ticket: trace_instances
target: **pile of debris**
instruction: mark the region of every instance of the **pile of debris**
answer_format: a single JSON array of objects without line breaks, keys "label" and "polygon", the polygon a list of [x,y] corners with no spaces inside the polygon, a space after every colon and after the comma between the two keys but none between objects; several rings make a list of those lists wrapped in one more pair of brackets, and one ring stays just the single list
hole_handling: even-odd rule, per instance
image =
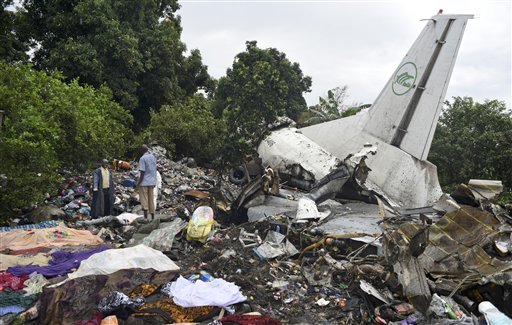
[{"label": "pile of debris", "polygon": [[[52,205],[39,208],[9,227],[0,228],[1,305],[0,319],[3,323],[54,324],[159,324],[191,322],[203,324],[480,324],[485,319],[488,324],[509,324],[512,320],[512,212],[510,206],[502,207],[490,203],[494,194],[500,191],[500,182],[472,180],[450,195],[444,195],[433,207],[401,209],[387,202],[385,197],[360,186],[364,159],[356,159],[354,165],[338,169],[304,192],[281,182],[279,175],[268,167],[241,187],[218,175],[216,171],[197,167],[191,158],[176,163],[165,157],[165,152],[157,146],[154,150],[162,180],[156,219],[151,221],[143,219],[133,185],[138,173],[134,170],[115,172],[117,188],[116,215],[91,220],[88,216],[90,181],[86,176],[67,179]],[[335,193],[358,193],[364,200],[339,199]],[[346,183],[354,188],[347,191]]]}]

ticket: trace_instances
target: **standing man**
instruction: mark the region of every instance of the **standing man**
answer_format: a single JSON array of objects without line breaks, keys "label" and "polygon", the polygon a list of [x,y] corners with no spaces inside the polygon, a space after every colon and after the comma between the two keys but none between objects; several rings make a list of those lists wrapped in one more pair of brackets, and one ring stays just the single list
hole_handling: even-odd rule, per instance
[{"label": "standing man", "polygon": [[150,153],[146,144],[141,147],[141,157],[139,160],[139,170],[140,174],[139,179],[137,186],[144,214],[144,218],[147,219],[148,217],[148,210],[154,220],[155,209],[154,198],[154,188],[157,183],[157,164],[156,159],[153,154]]},{"label": "standing man", "polygon": [[100,167],[95,170],[93,174],[93,199],[91,213],[91,217],[95,219],[96,218],[104,216],[112,215],[113,211],[115,188],[113,180],[112,175],[108,168],[108,160],[103,159]]}]

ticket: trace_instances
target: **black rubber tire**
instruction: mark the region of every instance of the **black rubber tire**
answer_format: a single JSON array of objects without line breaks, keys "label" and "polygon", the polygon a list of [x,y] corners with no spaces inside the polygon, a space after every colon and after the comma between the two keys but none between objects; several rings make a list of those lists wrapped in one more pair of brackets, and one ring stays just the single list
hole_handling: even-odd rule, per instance
[{"label": "black rubber tire", "polygon": [[242,166],[238,166],[236,167],[231,169],[229,173],[229,179],[233,184],[240,185],[246,184],[248,180],[248,176],[244,167]]}]

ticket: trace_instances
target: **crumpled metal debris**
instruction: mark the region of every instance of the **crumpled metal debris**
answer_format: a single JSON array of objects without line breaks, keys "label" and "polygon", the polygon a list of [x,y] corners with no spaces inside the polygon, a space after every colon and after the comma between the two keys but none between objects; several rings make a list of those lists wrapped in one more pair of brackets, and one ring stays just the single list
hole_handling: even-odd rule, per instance
[{"label": "crumpled metal debris", "polygon": [[[419,260],[427,272],[437,279],[442,278],[446,281],[462,282],[461,290],[474,281],[484,282],[488,278],[498,274],[503,277],[506,272],[512,279],[512,263],[493,258],[485,251],[484,247],[493,243],[495,237],[504,232],[503,225],[493,214],[473,207],[465,206],[458,210],[447,214],[429,228],[429,243],[423,254],[419,256]],[[509,234],[512,230],[510,227],[506,227]]]},{"label": "crumpled metal debris", "polygon": [[141,306],[145,303],[145,297],[136,297],[132,299],[125,294],[117,291],[110,292],[106,297],[101,299],[98,305],[98,309],[102,312],[106,313],[110,313],[120,308],[127,308],[134,309]]},{"label": "crumpled metal debris", "polygon": [[468,187],[472,192],[476,199],[483,199],[490,200],[494,198],[495,196],[503,191],[503,185],[501,181],[495,180],[491,180],[471,179],[468,183]]},{"label": "crumpled metal debris", "polygon": [[431,293],[425,273],[422,264],[417,257],[424,251],[427,239],[426,232],[426,228],[416,224],[405,224],[400,226],[398,230],[388,233],[384,233],[384,247],[385,255],[389,264],[393,266],[396,273],[403,288],[403,293],[414,306],[418,310],[423,313],[427,312],[431,299]]},{"label": "crumpled metal debris", "polygon": [[269,231],[262,245],[255,249],[258,255],[266,259],[276,258],[284,255],[288,257],[298,254],[299,252],[294,245],[289,242],[285,235],[274,231]]}]

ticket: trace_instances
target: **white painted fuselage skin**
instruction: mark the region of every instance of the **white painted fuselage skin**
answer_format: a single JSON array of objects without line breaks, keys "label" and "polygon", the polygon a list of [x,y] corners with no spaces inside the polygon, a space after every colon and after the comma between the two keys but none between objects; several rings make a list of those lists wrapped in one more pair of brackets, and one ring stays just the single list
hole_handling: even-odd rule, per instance
[{"label": "white painted fuselage skin", "polygon": [[[377,153],[369,157],[366,162],[370,170],[366,186],[385,195],[393,205],[405,207],[418,207],[429,206],[436,202],[442,194],[438,179],[436,166],[426,160],[429,152],[446,92],[467,21],[473,15],[445,15],[439,14],[430,19],[371,107],[354,116],[331,121],[296,130],[284,129],[274,131],[270,137],[287,139],[284,141],[272,141],[272,151],[268,147],[268,141],[263,141],[258,150],[264,163],[275,163],[271,152],[278,152],[282,156],[293,150],[303,153],[293,157],[300,165],[302,157],[308,157],[308,147],[303,146],[304,141],[303,137],[315,143],[321,149],[315,148],[315,155],[323,151],[327,155],[323,158],[317,157],[317,161],[332,161],[331,155],[341,160],[361,150],[366,143],[377,147]],[[332,169],[324,164],[315,169]]]}]

